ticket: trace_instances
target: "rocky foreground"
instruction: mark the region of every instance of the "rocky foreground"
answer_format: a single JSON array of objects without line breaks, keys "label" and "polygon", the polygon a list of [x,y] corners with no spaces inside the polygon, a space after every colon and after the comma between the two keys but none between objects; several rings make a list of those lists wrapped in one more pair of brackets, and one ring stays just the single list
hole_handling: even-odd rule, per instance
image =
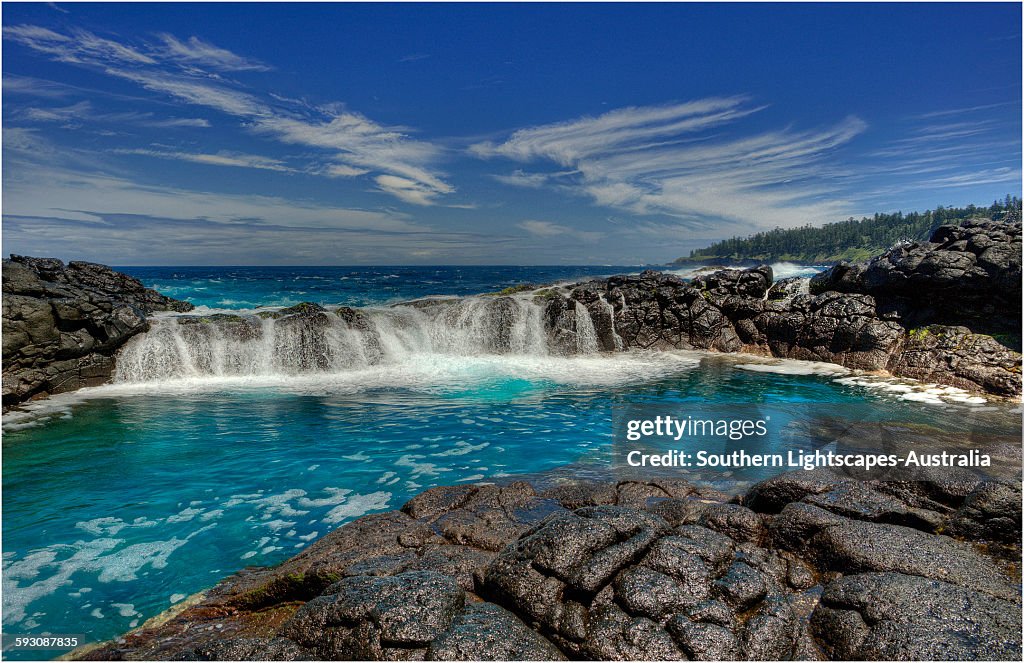
[{"label": "rocky foreground", "polygon": [[116,351],[130,338],[149,329],[145,315],[158,311],[189,311],[194,307],[189,303],[172,299],[144,287],[140,281],[102,265],[73,261],[66,265],[60,260],[12,255],[10,260],[3,260],[3,403],[5,407],[30,399],[106,383],[113,375]]},{"label": "rocky foreground", "polygon": [[1021,485],[979,481],[970,474],[951,472],[918,482],[858,483],[821,470],[792,472],[764,481],[734,498],[675,480],[605,484],[567,484],[539,492],[527,483],[433,488],[419,495],[397,511],[365,516],[326,535],[301,554],[274,568],[244,570],[191,602],[183,611],[90,651],[76,652],[79,659],[268,660],[329,659],[407,660],[584,659],[617,660],[843,659],[960,660],[1021,658]]}]

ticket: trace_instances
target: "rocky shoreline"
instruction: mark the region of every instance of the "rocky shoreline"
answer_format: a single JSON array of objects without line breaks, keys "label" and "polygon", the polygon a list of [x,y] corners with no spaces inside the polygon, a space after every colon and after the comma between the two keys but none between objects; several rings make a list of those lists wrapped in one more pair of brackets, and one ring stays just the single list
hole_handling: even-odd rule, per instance
[{"label": "rocky shoreline", "polygon": [[[526,288],[531,293],[496,293],[491,304],[496,320],[516,306],[512,298],[527,296],[541,306],[550,349],[563,355],[578,352],[582,333],[596,334],[597,351],[612,352],[633,349],[698,349],[835,363],[851,368],[932,382],[1000,397],[1021,397],[1021,224],[979,221],[939,228],[928,242],[899,246],[863,265],[839,264],[811,279],[792,278],[774,282],[770,266],[721,270],[686,281],[674,275],[653,271],[588,281],[566,286]],[[14,256],[3,263],[3,403],[5,408],[30,399],[109,382],[113,374],[117,352],[131,338],[150,329],[146,316],[157,311],[188,312],[193,306],[146,289],[139,281],[96,264]],[[331,353],[323,337],[333,315],[352,328],[372,333],[363,310],[343,307],[331,312],[316,304],[307,303],[251,317],[224,315],[183,317],[180,321],[218,325],[231,337],[249,341],[263,333],[260,318],[273,319],[275,325],[299,330],[310,346],[308,370],[319,370],[329,363]],[[396,305],[426,308],[445,305],[445,299],[426,299]],[[587,330],[580,328],[579,306],[586,310]],[[494,341],[496,353],[507,352],[498,333]]]},{"label": "rocky shoreline", "polygon": [[[822,361],[868,371],[877,371],[1007,397],[1021,396],[1020,322],[1021,318],[1021,224],[982,221],[938,228],[928,242],[898,246],[864,265],[839,264],[811,279],[790,278],[774,283],[770,266],[739,270],[725,270],[695,277],[691,282],[655,271],[588,282],[574,287],[568,297],[588,306],[604,350],[616,349],[615,333],[626,347],[704,349],[725,352],[743,352],[790,359]],[[559,302],[549,304],[549,317],[558,317]]]},{"label": "rocky shoreline", "polygon": [[331,532],[297,556],[274,568],[250,568],[230,577],[169,619],[73,656],[80,659],[229,660],[363,659],[368,660],[687,660],[772,659],[1019,660],[1021,655],[1020,485],[981,480],[966,472],[932,473],[913,482],[857,482],[826,470],[790,472],[761,482],[735,497],[677,480],[607,483],[568,483],[540,490],[525,482],[433,488],[408,501],[400,510],[365,516]]},{"label": "rocky shoreline", "polygon": [[[675,479],[536,485],[524,481],[431,488],[396,511],[367,515],[337,529],[278,567],[245,569],[159,619],[112,642],[73,652],[74,659],[237,660],[366,659],[375,660],[437,660],[1010,659],[1021,657],[1021,476],[1003,482],[951,469],[928,471],[911,481],[857,481],[822,469],[783,474],[732,495]],[[938,229],[929,242],[898,246],[864,265],[840,264],[814,278],[774,281],[770,266],[703,274],[690,281],[656,271],[494,294],[484,308],[499,318],[523,297],[540,310],[552,352],[578,353],[583,333],[596,337],[597,350],[695,349],[829,362],[1012,398],[1020,398],[1021,223],[971,222]],[[134,279],[99,265],[15,256],[4,262],[4,406],[111,380],[119,348],[152,326],[146,316],[162,311],[189,313],[192,305],[159,295]],[[365,310],[302,304],[252,315],[186,315],[177,322],[198,334],[213,329],[244,342],[266,332],[267,325],[290,329],[314,350],[302,355],[303,370],[325,369],[324,331],[337,321],[373,336]],[[1000,451],[1009,467],[1020,468],[1020,447]],[[446,306],[441,298],[399,304],[424,309]],[[493,351],[507,351],[498,332]]]},{"label": "rocky shoreline", "polygon": [[99,264],[73,261],[66,265],[61,260],[13,255],[3,263],[3,408],[31,399],[103,384],[113,378],[115,352],[130,338],[149,329],[145,315],[160,311],[190,312],[192,304],[164,296],[143,286],[138,280]]}]

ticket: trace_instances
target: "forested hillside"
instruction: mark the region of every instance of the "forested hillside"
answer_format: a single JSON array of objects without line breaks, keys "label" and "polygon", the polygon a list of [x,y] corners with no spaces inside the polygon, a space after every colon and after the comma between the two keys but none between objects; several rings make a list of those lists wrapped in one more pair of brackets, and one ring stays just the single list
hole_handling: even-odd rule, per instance
[{"label": "forested hillside", "polygon": [[845,221],[816,226],[809,225],[791,229],[779,229],[758,233],[746,238],[737,237],[717,242],[705,248],[692,251],[689,257],[679,258],[675,262],[721,262],[756,261],[771,262],[786,261],[810,264],[825,264],[841,260],[862,261],[882,252],[900,241],[927,239],[933,230],[942,225],[962,222],[972,218],[987,218],[999,220],[1021,219],[1021,198],[1007,195],[1005,199],[985,208],[972,205],[961,208],[939,208],[922,212],[879,214],[858,220],[851,218]]}]

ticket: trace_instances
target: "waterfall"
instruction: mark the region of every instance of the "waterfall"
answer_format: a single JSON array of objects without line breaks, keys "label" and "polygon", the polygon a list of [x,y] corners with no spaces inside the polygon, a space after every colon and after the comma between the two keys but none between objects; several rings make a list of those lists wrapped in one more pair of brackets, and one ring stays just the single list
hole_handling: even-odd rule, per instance
[{"label": "waterfall", "polygon": [[[617,332],[615,324],[615,310],[613,305],[604,299],[598,299],[607,313],[609,318],[610,330],[615,351],[623,351],[624,345],[622,338]],[[620,296],[623,300],[623,306],[625,306],[624,298],[620,293]]]},{"label": "waterfall", "polygon": [[[586,306],[575,302],[575,315],[552,323],[545,313],[546,301],[529,295],[509,297],[480,297],[417,300],[388,308],[339,309],[334,312],[313,307],[298,313],[264,311],[257,315],[182,315],[151,318],[151,330],[130,340],[119,352],[115,379],[119,382],[149,382],[179,378],[293,375],[309,373],[336,373],[387,364],[400,364],[421,355],[473,356],[492,355],[546,356],[556,354],[591,354],[599,351],[598,336]],[[575,348],[555,345],[551,325],[571,325],[575,328]]]},{"label": "waterfall", "polygon": [[599,351],[598,339],[596,330],[587,307],[578,301],[575,302],[577,342],[576,346],[577,352],[581,354],[589,354]]}]

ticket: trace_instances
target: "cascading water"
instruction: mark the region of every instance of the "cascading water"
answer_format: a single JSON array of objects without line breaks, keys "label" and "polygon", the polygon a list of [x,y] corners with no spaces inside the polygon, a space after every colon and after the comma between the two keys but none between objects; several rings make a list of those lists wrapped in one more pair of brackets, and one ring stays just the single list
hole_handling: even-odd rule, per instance
[{"label": "cascading water", "polygon": [[583,304],[578,301],[575,302],[576,320],[576,333],[577,345],[576,349],[578,354],[589,354],[599,351],[599,345],[596,330],[588,310]]},{"label": "cascading water", "polygon": [[593,354],[601,348],[588,308],[574,301],[576,311],[556,324],[569,324],[576,336],[574,347],[556,349],[545,317],[545,302],[528,295],[513,297],[476,297],[442,300],[421,300],[389,308],[340,309],[336,312],[314,309],[282,316],[271,312],[255,315],[172,316],[153,318],[151,330],[129,341],[117,356],[117,382],[147,382],[184,378],[262,376],[344,372],[385,364],[401,364],[416,356],[431,355],[471,356],[498,355],[544,356],[563,353]]},{"label": "cascading water", "polygon": [[[619,351],[623,350],[624,346],[623,340],[616,330],[615,321],[615,310],[613,305],[609,302],[603,299],[599,299],[599,301],[607,313],[609,319],[611,336],[615,351]],[[622,306],[625,307],[625,302],[620,293],[620,298],[622,298]]]}]

